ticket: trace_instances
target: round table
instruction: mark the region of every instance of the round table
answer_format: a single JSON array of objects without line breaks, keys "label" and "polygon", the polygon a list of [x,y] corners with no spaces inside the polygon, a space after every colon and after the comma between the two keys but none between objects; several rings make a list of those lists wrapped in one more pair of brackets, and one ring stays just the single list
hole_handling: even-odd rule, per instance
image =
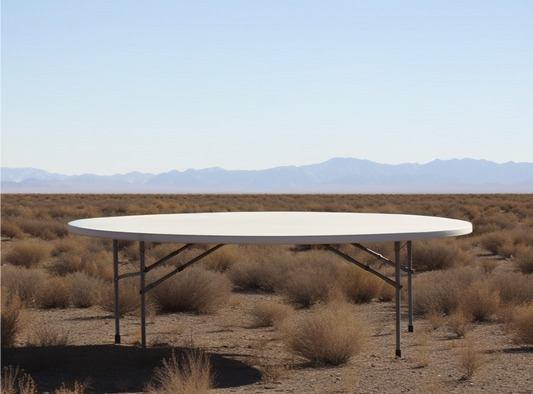
[{"label": "round table", "polygon": [[[400,341],[400,270],[406,271],[408,279],[409,317],[409,331],[413,331],[412,316],[412,264],[411,241],[464,235],[472,232],[472,225],[467,221],[438,217],[398,214],[330,212],[259,212],[223,212],[166,214],[106,217],[75,220],[68,224],[68,231],[73,234],[112,239],[114,262],[116,342],[120,342],[118,308],[118,284],[120,279],[136,275],[140,276],[142,347],[146,346],[145,327],[145,293],[169,277],[179,272],[225,244],[283,244],[302,245],[319,244],[350,262],[381,278],[396,288],[396,355],[401,356]],[[150,285],[145,285],[145,273],[194,244],[217,244],[215,246]],[[395,266],[395,281],[333,247],[332,244],[352,244],[382,260]],[[117,240],[140,241],[140,267],[138,272],[119,275]],[[144,266],[144,242],[163,242],[187,244],[149,267]],[[395,257],[394,262],[361,245],[362,242],[395,242]],[[407,265],[402,267],[400,256],[401,242],[407,242]]]}]

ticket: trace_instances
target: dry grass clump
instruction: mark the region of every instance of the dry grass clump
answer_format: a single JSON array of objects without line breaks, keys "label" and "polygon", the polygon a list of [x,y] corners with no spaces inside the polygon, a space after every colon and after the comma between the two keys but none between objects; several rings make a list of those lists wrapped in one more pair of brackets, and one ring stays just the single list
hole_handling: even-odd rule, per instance
[{"label": "dry grass clump", "polygon": [[17,223],[11,222],[5,222],[7,223],[2,223],[1,228],[1,236],[16,239],[25,239],[27,236],[20,228]]},{"label": "dry grass clump", "polygon": [[192,394],[205,394],[212,388],[214,380],[211,371],[210,360],[209,356],[200,350],[196,349],[192,349],[187,351],[178,358],[174,349],[170,358],[162,360],[162,366],[155,368],[152,380],[145,388],[146,392],[152,394],[173,394],[177,393]]},{"label": "dry grass clump", "polygon": [[250,312],[254,321],[254,326],[259,327],[272,327],[280,324],[294,312],[293,308],[288,305],[273,301],[267,301],[265,300],[256,302]]},{"label": "dry grass clump", "polygon": [[[119,316],[122,317],[129,313],[134,312],[140,308],[139,282],[134,278],[127,278],[119,281],[119,304],[118,306]],[[111,313],[115,313],[114,288],[113,284],[109,284],[104,290],[99,301],[100,306],[106,311]]]},{"label": "dry grass clump", "polygon": [[62,383],[60,388],[55,390],[53,394],[84,394],[86,391],[90,386],[90,381],[91,380],[87,379],[86,380],[82,382],[78,381],[74,381],[73,385],[69,387],[66,383]]},{"label": "dry grass clump", "polygon": [[533,301],[531,304],[516,307],[514,311],[512,320],[510,324],[515,336],[515,339],[518,343],[532,345],[533,343]]},{"label": "dry grass clump", "polygon": [[487,281],[477,280],[470,284],[470,286],[465,291],[460,304],[460,309],[466,314],[471,316],[476,322],[492,321],[495,314],[499,311],[500,303],[500,297],[498,292],[491,288],[490,283]]},{"label": "dry grass clump", "polygon": [[[177,312],[184,311],[204,314],[213,313],[220,307],[228,302],[231,294],[231,282],[222,274],[208,270],[199,266],[192,266],[161,283],[149,293],[159,309],[165,312]],[[159,276],[163,270],[154,270]]]},{"label": "dry grass clump", "polygon": [[484,234],[480,237],[480,244],[487,250],[493,254],[509,258],[524,253],[524,256],[529,251],[529,257],[531,257],[531,245],[533,242],[533,236],[530,231],[527,231],[523,229],[515,229],[513,230],[492,232]]},{"label": "dry grass clump", "polygon": [[68,281],[61,277],[52,277],[46,281],[42,290],[38,295],[38,304],[44,308],[58,308],[62,309],[70,307],[70,292],[71,288]]},{"label": "dry grass clump", "polygon": [[238,262],[232,265],[226,272],[227,276],[237,288],[244,290],[253,290],[272,291],[273,287],[274,267],[267,262],[261,261],[243,262]]},{"label": "dry grass clump", "polygon": [[41,347],[64,346],[68,344],[69,335],[67,331],[58,327],[53,327],[45,323],[38,323],[32,325],[32,330],[28,337],[27,342],[27,346],[34,347]]},{"label": "dry grass clump", "polygon": [[67,276],[64,280],[68,283],[70,298],[70,302],[74,307],[81,308],[87,308],[98,304],[100,298],[106,287],[106,283],[101,279],[90,276],[84,272],[77,272]]},{"label": "dry grass clump", "polygon": [[472,379],[473,375],[481,368],[486,365],[488,361],[486,357],[475,343],[471,340],[467,339],[463,346],[459,348],[459,365],[462,372],[461,380],[468,380]]},{"label": "dry grass clump", "polygon": [[50,256],[50,248],[49,244],[43,241],[29,240],[24,240],[13,244],[12,249],[5,255],[5,261],[13,265],[29,268],[37,266],[47,258]]},{"label": "dry grass clump", "polygon": [[515,255],[515,263],[518,268],[522,273],[527,274],[533,274],[533,246],[522,246],[516,250]]},{"label": "dry grass clump", "polygon": [[508,306],[525,304],[528,303],[533,302],[533,274],[525,275],[519,272],[497,271],[491,274],[488,280],[491,288],[498,293],[503,304]]},{"label": "dry grass clump", "polygon": [[306,255],[296,260],[289,270],[279,277],[279,282],[275,287],[275,291],[280,294],[290,303],[298,307],[307,308],[318,303],[324,303],[342,296],[338,286],[338,280],[339,276],[338,269],[339,265],[334,261],[328,261],[325,257],[323,253],[311,251],[306,253]]},{"label": "dry grass clump", "polygon": [[227,245],[208,256],[200,262],[204,267],[210,270],[218,272],[226,272],[232,265],[238,261],[241,255],[240,247],[237,245]]},{"label": "dry grass clump", "polygon": [[21,328],[20,314],[22,306],[22,304],[19,298],[16,294],[8,294],[8,291],[2,285],[1,290],[1,347],[10,347],[14,345],[17,336]]},{"label": "dry grass clump", "polygon": [[369,302],[376,298],[379,298],[381,292],[383,281],[374,275],[355,266],[345,264],[340,267],[339,278],[339,285],[347,299],[356,303],[362,303]]},{"label": "dry grass clump", "polygon": [[340,301],[336,301],[331,303],[316,305],[308,311],[301,312],[287,323],[283,328],[282,336],[289,350],[296,355],[305,359],[318,366],[329,365],[337,366],[347,363],[353,356],[362,351],[368,338],[368,332],[366,324],[354,315],[351,305]]},{"label": "dry grass clump", "polygon": [[420,315],[424,315],[430,312],[438,312],[444,314],[449,314],[457,309],[462,299],[464,299],[464,294],[469,285],[476,280],[483,280],[485,276],[481,269],[472,267],[464,267],[441,271],[433,271],[424,273],[413,280],[413,291],[415,295],[413,302],[414,313]]},{"label": "dry grass clump", "polygon": [[17,220],[19,226],[21,230],[33,237],[51,241],[68,235],[66,224],[59,221],[35,217],[24,217]]},{"label": "dry grass clump", "polygon": [[519,219],[517,216],[511,213],[505,212],[499,211],[501,212],[492,212],[486,213],[477,217],[473,222],[474,229],[477,234],[481,234],[493,232],[500,232],[503,230],[509,230],[513,229],[518,225]]},{"label": "dry grass clump", "polygon": [[2,372],[1,381],[1,390],[0,390],[2,394],[37,394],[37,390],[35,382],[29,374],[23,373],[19,369],[19,367],[14,368],[10,365],[3,368]]},{"label": "dry grass clump", "polygon": [[34,306],[40,293],[46,279],[45,273],[39,269],[30,269],[18,266],[3,265],[1,269],[2,273],[1,279],[2,281],[2,288],[6,288],[9,295],[17,295],[22,303],[22,305],[27,307]]},{"label": "dry grass clump", "polygon": [[451,313],[448,318],[447,321],[448,326],[453,333],[458,337],[464,337],[474,326],[472,322],[472,316],[464,311],[460,309]]},{"label": "dry grass clump", "polygon": [[414,243],[413,248],[413,268],[417,271],[428,271],[448,269],[454,267],[465,265],[473,260],[473,255],[468,251],[463,250],[459,244],[448,239],[433,239],[435,240],[419,241]]}]

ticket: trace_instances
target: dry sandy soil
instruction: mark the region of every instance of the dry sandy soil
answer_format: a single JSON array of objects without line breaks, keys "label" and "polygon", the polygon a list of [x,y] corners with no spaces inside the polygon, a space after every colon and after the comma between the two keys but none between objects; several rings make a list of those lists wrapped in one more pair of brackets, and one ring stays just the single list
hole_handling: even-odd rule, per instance
[{"label": "dry sandy soil", "polygon": [[318,368],[309,366],[286,351],[275,330],[271,328],[253,328],[249,312],[255,301],[277,297],[263,294],[235,293],[231,303],[215,315],[173,314],[150,316],[147,328],[149,347],[144,351],[139,347],[140,329],[139,316],[129,316],[121,320],[122,344],[114,345],[114,319],[110,314],[97,307],[87,309],[43,310],[29,311],[27,317],[33,326],[44,324],[68,334],[69,346],[58,348],[33,348],[21,347],[3,350],[2,365],[19,365],[34,378],[40,392],[52,392],[64,382],[84,381],[90,377],[90,387],[86,392],[109,393],[141,392],[162,358],[169,356],[172,348],[186,347],[192,345],[205,349],[210,355],[216,379],[215,393],[491,393],[533,393],[533,349],[517,346],[503,324],[489,323],[476,325],[469,335],[486,363],[469,381],[464,379],[459,354],[466,343],[466,339],[459,339],[443,326],[435,330],[428,330],[429,325],[426,320],[415,320],[415,333],[408,333],[404,321],[402,336],[402,359],[395,358],[394,303],[374,303],[354,306],[354,311],[368,321],[372,334],[367,348],[346,366],[340,367]]}]

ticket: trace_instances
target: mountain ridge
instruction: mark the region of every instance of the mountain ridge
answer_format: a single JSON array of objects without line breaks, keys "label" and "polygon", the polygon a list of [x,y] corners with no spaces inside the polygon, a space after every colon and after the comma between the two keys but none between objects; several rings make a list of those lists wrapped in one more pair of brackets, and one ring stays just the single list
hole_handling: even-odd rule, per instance
[{"label": "mountain ridge", "polygon": [[533,193],[533,163],[516,163],[512,161],[500,164],[486,160],[466,159],[434,160],[425,164],[410,163],[384,164],[362,159],[336,157],[321,163],[298,166],[281,166],[260,170],[226,170],[220,167],[212,167],[204,169],[188,169],[181,172],[177,170],[156,174],[134,171],[126,174],[100,175],[91,174],[65,175],[34,168],[1,168],[1,183],[2,193],[224,193]]}]

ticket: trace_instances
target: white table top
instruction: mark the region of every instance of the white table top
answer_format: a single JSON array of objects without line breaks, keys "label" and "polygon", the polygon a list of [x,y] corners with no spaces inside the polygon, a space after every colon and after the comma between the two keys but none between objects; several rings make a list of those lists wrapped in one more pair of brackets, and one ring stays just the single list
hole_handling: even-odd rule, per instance
[{"label": "white table top", "polygon": [[464,235],[473,232],[471,223],[460,220],[437,217],[395,214],[324,212],[238,212],[192,213],[107,217],[76,220],[68,224],[69,233],[109,239],[155,242],[222,244],[322,244],[417,240]]}]

